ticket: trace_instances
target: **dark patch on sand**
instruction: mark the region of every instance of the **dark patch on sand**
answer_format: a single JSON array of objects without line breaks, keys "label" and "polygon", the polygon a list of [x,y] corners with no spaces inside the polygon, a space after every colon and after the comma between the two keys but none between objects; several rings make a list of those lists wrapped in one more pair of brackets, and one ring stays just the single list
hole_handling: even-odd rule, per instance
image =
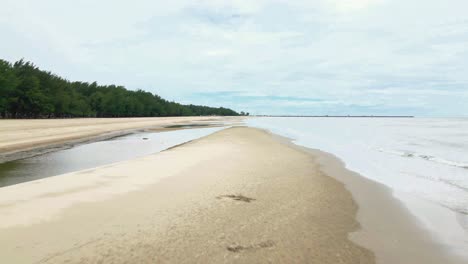
[{"label": "dark patch on sand", "polygon": [[269,240],[256,244],[252,244],[247,246],[239,245],[231,245],[226,248],[228,251],[236,253],[247,250],[254,250],[259,249],[270,248],[275,246],[275,242],[273,241]]},{"label": "dark patch on sand", "polygon": [[251,201],[255,201],[256,199],[248,197],[241,195],[222,195],[217,197],[217,199],[219,199],[228,198],[236,201],[240,201],[250,203]]},{"label": "dark patch on sand", "polygon": [[183,124],[173,125],[165,126],[165,128],[190,128],[203,127],[207,127],[213,125],[211,124],[201,124],[197,123],[195,124]]}]

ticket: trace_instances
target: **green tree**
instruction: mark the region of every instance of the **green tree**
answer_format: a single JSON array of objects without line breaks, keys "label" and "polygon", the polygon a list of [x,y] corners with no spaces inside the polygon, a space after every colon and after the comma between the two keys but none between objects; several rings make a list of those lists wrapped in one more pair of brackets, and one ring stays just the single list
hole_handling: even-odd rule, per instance
[{"label": "green tree", "polygon": [[239,115],[235,111],[225,108],[217,108],[193,105],[185,105],[165,100],[159,96],[142,90],[131,91],[122,86],[109,85],[107,86],[99,85],[95,82],[91,83],[83,82],[70,82],[50,72],[40,70],[34,64],[21,60],[13,64],[0,59],[0,116],[17,118],[60,117],[110,117],[167,116],[217,115]]},{"label": "green tree", "polygon": [[13,96],[15,90],[19,82],[14,72],[11,64],[4,60],[0,60],[0,114],[2,117],[6,117],[9,111],[10,105],[13,104],[15,100]]}]

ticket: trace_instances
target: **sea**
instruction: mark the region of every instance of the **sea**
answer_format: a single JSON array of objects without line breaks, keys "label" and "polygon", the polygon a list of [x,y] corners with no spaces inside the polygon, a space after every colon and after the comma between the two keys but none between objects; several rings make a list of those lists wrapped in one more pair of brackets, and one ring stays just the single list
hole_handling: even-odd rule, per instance
[{"label": "sea", "polygon": [[327,117],[321,118],[309,117],[259,117],[246,120],[249,126],[266,129],[276,134],[290,138],[295,144],[331,153],[343,161],[348,169],[390,188],[393,194],[440,243],[467,257],[468,253],[468,118],[358,118],[350,117],[337,118]]}]

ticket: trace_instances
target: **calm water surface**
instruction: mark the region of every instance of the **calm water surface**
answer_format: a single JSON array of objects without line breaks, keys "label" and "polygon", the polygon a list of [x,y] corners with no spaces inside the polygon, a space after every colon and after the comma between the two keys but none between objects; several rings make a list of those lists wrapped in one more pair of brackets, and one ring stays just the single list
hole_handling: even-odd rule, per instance
[{"label": "calm water surface", "polygon": [[29,158],[0,164],[0,188],[11,185],[43,178],[95,167],[148,155],[191,140],[202,137],[224,128],[198,128],[196,129],[180,130],[155,133],[141,133],[124,136],[102,141],[75,146],[71,148]]}]

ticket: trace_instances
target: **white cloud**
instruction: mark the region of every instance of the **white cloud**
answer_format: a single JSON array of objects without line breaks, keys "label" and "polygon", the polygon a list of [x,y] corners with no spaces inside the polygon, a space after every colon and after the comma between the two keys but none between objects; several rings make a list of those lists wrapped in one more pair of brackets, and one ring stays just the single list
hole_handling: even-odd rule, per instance
[{"label": "white cloud", "polygon": [[[437,106],[452,100],[449,113],[468,112],[468,106],[459,102],[467,99],[458,92],[468,85],[468,20],[466,18],[467,0],[315,0],[315,1],[241,1],[200,0],[151,1],[0,0],[0,58],[14,60],[24,57],[40,66],[74,80],[122,84],[131,88],[146,88],[174,100],[187,100],[193,92],[237,90],[251,93],[310,96],[311,94],[332,102],[341,102],[341,105],[383,105],[385,111],[407,109],[415,103],[405,97],[417,97],[420,111],[427,111],[423,103]],[[215,102],[239,106],[241,102]],[[308,112],[309,101],[301,111]],[[339,111],[340,103],[334,104],[334,110]],[[268,104],[261,111],[268,112]]]},{"label": "white cloud", "polygon": [[328,0],[329,4],[333,6],[340,11],[348,12],[349,11],[354,11],[364,9],[369,7],[372,5],[382,1],[383,0]]},{"label": "white cloud", "polygon": [[208,50],[204,53],[208,56],[218,57],[222,57],[230,55],[234,52],[233,51],[229,49],[211,49],[213,50]]}]

